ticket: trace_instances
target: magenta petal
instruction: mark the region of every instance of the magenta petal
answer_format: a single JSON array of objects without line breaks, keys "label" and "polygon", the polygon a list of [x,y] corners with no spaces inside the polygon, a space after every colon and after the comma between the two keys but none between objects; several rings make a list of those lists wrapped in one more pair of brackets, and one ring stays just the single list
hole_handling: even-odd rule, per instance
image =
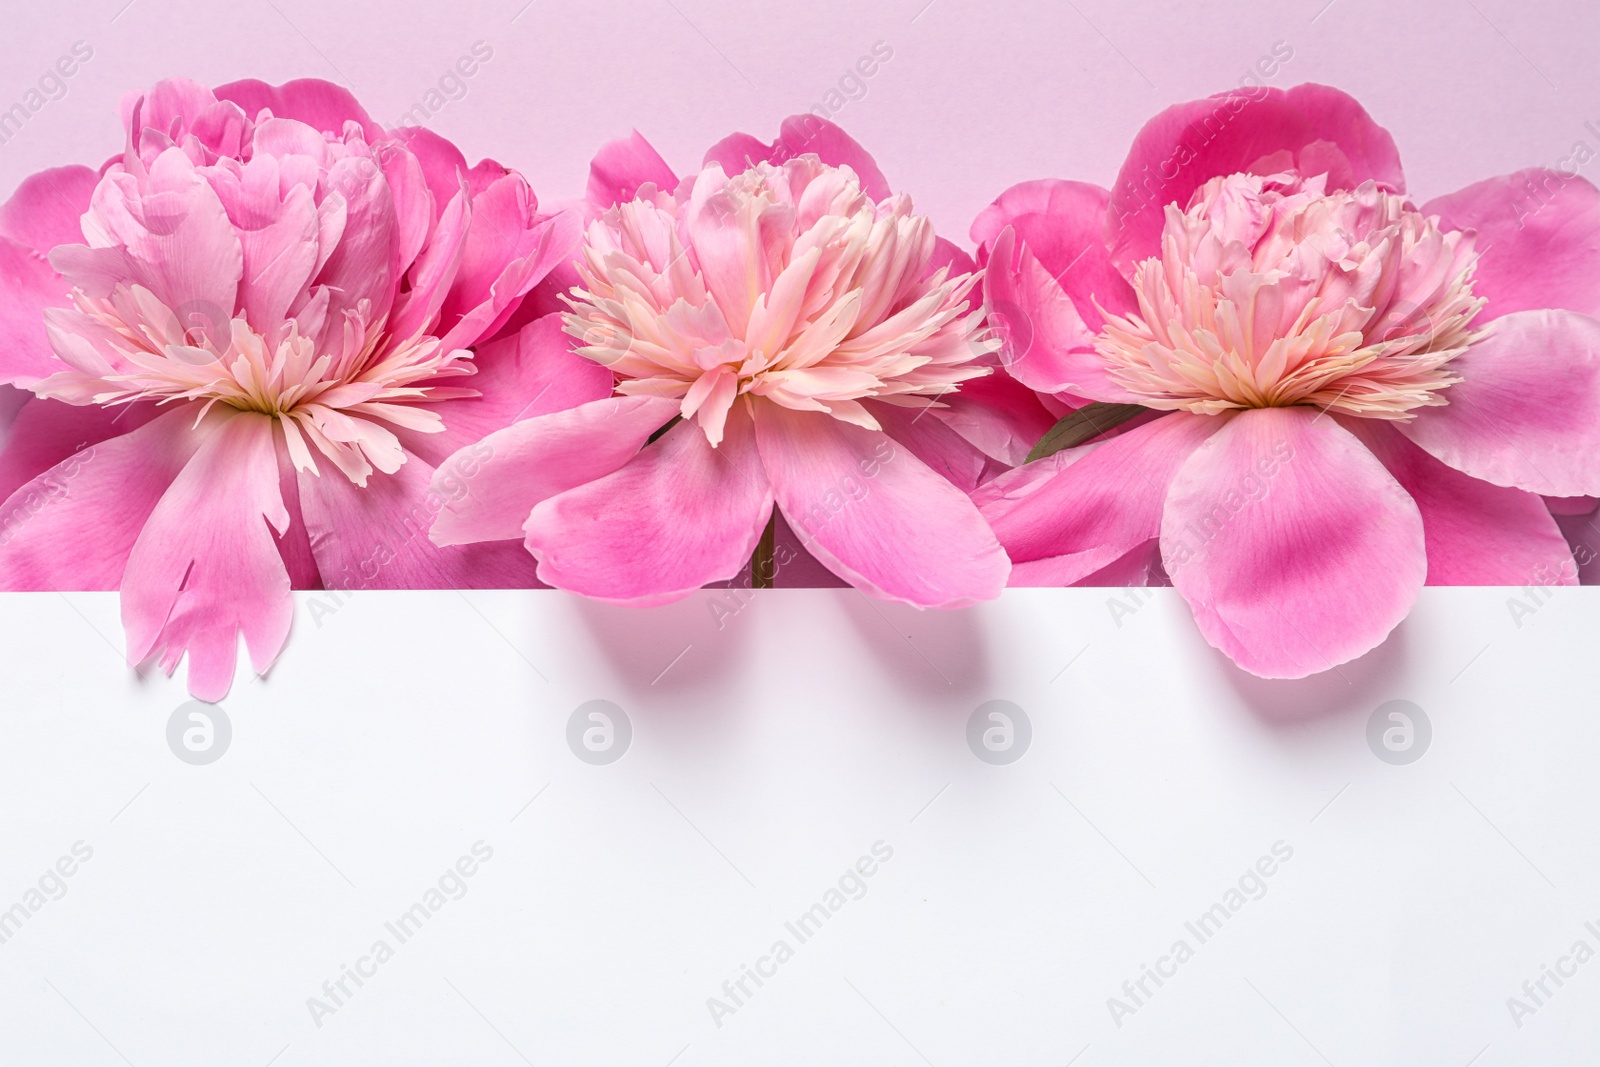
[{"label": "magenta petal", "polygon": [[675,600],[709,583],[731,579],[745,567],[772,510],[773,494],[757,455],[750,419],[737,408],[727,419],[723,441],[714,450],[697,423],[682,420],[617,471],[542,501],[534,507],[524,527],[527,548],[539,559],[538,575],[545,583],[602,600],[647,605]]},{"label": "magenta petal", "polygon": [[971,239],[985,250],[991,249],[1008,226],[1069,297],[1090,330],[1098,332],[1105,322],[1099,308],[1120,315],[1137,309],[1133,291],[1124,276],[1113,266],[1105,240],[1105,219],[1110,195],[1107,190],[1086,183],[1048,179],[1025,182],[1008,189],[978,216],[971,228]]},{"label": "magenta petal", "polygon": [[187,650],[189,661],[189,690],[198,699],[214,702],[227,695],[233,679],[239,633],[243,633],[255,672],[265,673],[287,640],[293,614],[290,581],[272,531],[286,531],[290,519],[281,497],[272,419],[254,412],[224,416],[160,499],[133,547],[122,583],[122,617],[127,634],[129,663],[138,664],[155,654],[169,674]]},{"label": "magenta petal", "polygon": [[533,562],[516,543],[441,547],[429,540],[428,528],[447,498],[429,487],[435,469],[414,455],[410,455],[394,475],[376,475],[362,488],[333,470],[319,476],[300,470],[298,477],[300,498],[312,550],[325,587],[336,589],[411,589],[522,588],[536,585]]},{"label": "magenta petal", "polygon": [[1087,578],[1159,535],[1165,498],[1173,475],[1200,445],[1226,422],[1222,418],[1174,412],[1097,444],[1064,451],[997,476],[974,493],[974,500],[1015,564],[1013,584],[1070,585]]},{"label": "magenta petal", "polygon": [[880,597],[924,607],[954,607],[997,597],[1011,569],[1003,550],[969,498],[892,438],[815,412],[798,412],[765,402],[756,411],[757,442],[784,517],[803,538],[805,550],[856,587]]},{"label": "magenta petal", "polygon": [[1189,603],[1204,637],[1245,669],[1262,677],[1295,678],[1330,669],[1373,649],[1405,617],[1423,585],[1427,569],[1424,528],[1418,507],[1372,453],[1336,421],[1306,407],[1252,409],[1234,416],[1177,471],[1168,493],[1161,526],[1161,556],[1174,585]]},{"label": "magenta petal", "polygon": [[11,494],[0,507],[0,588],[10,591],[47,590],[115,590],[121,585],[131,549],[155,507],[203,440],[204,432],[195,432],[193,407],[172,411],[131,431],[71,453]]},{"label": "magenta petal", "polygon": [[704,164],[718,163],[729,176],[740,173],[761,162],[780,163],[804,154],[816,154],[825,165],[850,167],[860,179],[862,189],[876,201],[892,196],[892,190],[869,153],[838,126],[813,114],[808,113],[789,117],[783,122],[778,140],[769,146],[747,134],[734,134],[717,143],[706,154]]},{"label": "magenta petal", "polygon": [[0,237],[0,383],[27,387],[63,369],[64,365],[56,358],[47,335],[43,316],[46,308],[66,305],[69,285],[40,254],[7,238]]},{"label": "magenta petal", "polygon": [[635,129],[629,136],[611,141],[602,146],[591,162],[586,196],[593,206],[604,209],[618,203],[634,199],[641,185],[650,184],[667,193],[674,192],[679,180],[654,147]]},{"label": "magenta petal", "polygon": [[[474,222],[472,233],[481,237],[488,231],[492,234],[486,240],[502,242],[500,253],[518,257],[508,260],[483,295],[484,299],[452,322],[448,307],[441,323],[449,328],[440,341],[445,350],[468,346],[494,335],[515,311],[521,298],[553,269],[569,261],[581,237],[581,219],[573,212],[563,212],[555,216],[534,221],[528,228],[509,238],[505,232],[495,233],[496,225],[492,218]],[[476,243],[476,238],[469,237],[468,250]],[[458,288],[450,294],[454,300],[462,290]],[[465,254],[462,261],[463,271],[469,264]]]},{"label": "magenta petal", "polygon": [[963,382],[958,391],[941,399],[945,407],[933,409],[929,414],[949,426],[986,455],[1009,467],[1020,466],[1037,443],[1058,422],[1058,417],[1045,407],[1037,394],[1008,375],[997,373]]},{"label": "magenta petal", "polygon": [[21,486],[76,453],[113,437],[130,433],[166,410],[151,404],[129,404],[109,408],[96,405],[72,405],[59,401],[34,397],[29,394],[10,425],[0,457],[0,499],[4,499]]},{"label": "magenta petal", "polygon": [[1477,321],[1483,322],[1517,311],[1557,307],[1590,315],[1600,314],[1600,191],[1586,179],[1569,177],[1555,171],[1536,168],[1482,181],[1427,203],[1421,210],[1424,215],[1439,215],[1441,229],[1476,229],[1478,258],[1473,290],[1488,301]]},{"label": "magenta petal", "polygon": [[1403,175],[1393,138],[1348,94],[1322,85],[1305,84],[1286,90],[1263,87],[1236,90],[1169,107],[1141,128],[1112,189],[1106,231],[1114,263],[1126,274],[1131,265],[1158,253],[1164,207],[1171,202],[1186,206],[1193,192],[1213,177],[1241,172],[1271,173],[1292,169],[1306,176],[1328,174],[1328,189],[1349,189],[1369,178],[1404,193]]},{"label": "magenta petal", "polygon": [[1033,391],[1050,394],[1068,392],[1081,397],[1109,402],[1138,403],[1142,400],[1111,379],[1103,359],[1095,350],[1096,335],[1087,325],[1077,307],[1026,246],[1017,243],[1014,231],[1005,229],[997,238],[984,275],[986,297],[996,324],[1006,340],[999,359],[1010,374]]},{"label": "magenta petal", "polygon": [[427,433],[396,428],[395,432],[407,449],[436,466],[451,454],[515,422],[601,400],[611,395],[614,377],[606,367],[572,352],[573,341],[563,330],[559,315],[549,315],[528,324],[520,332],[478,347],[472,361],[477,370],[470,378],[458,379],[462,386],[479,391],[479,396],[447,400],[428,405],[426,409],[440,416],[444,424],[443,432]]},{"label": "magenta petal", "polygon": [[1543,499],[1535,494],[1482,482],[1443,464],[1406,439],[1391,426],[1377,420],[1345,419],[1339,420],[1373,452],[1417,504],[1422,518],[1427,551],[1427,585],[1482,585],[1577,584],[1577,569],[1566,541]]},{"label": "magenta petal", "polygon": [[430,534],[437,544],[449,545],[522,538],[524,525],[533,507],[545,499],[616,472],[637,454],[651,436],[676,416],[680,402],[660,397],[617,397],[593,401],[571,409],[524,419],[465,447],[441,463],[433,487],[445,501]]},{"label": "magenta petal", "polygon": [[875,200],[884,200],[892,195],[891,187],[869,153],[837,125],[810,112],[792,116],[783,121],[777,145],[785,159],[807,154],[815,154],[826,164],[832,166],[849,166],[860,179],[862,189]]},{"label": "magenta petal", "polygon": [[1484,481],[1553,496],[1600,495],[1600,320],[1563,310],[1518,311],[1494,321],[1486,335],[1449,365],[1465,379],[1442,392],[1446,406],[1418,408],[1412,421],[1398,424],[1401,432],[1444,463]]},{"label": "magenta petal", "polygon": [[45,256],[57,244],[83,242],[81,218],[88,209],[94,187],[98,180],[96,172],[84,166],[69,166],[42,171],[27,177],[0,209],[0,235]]},{"label": "magenta petal", "polygon": [[864,405],[886,434],[909,449],[918,459],[966,493],[976,488],[987,465],[986,455],[955,430],[937,417],[938,409],[923,407],[911,408],[869,401]]},{"label": "magenta petal", "polygon": [[263,109],[270,110],[274,117],[293,119],[308,124],[319,132],[341,134],[347,121],[353,121],[361,126],[365,139],[370,142],[379,141],[383,132],[347,90],[330,82],[310,78],[293,80],[276,87],[255,79],[245,79],[220,86],[213,91],[216,98],[237,103],[250,119],[255,120]]}]

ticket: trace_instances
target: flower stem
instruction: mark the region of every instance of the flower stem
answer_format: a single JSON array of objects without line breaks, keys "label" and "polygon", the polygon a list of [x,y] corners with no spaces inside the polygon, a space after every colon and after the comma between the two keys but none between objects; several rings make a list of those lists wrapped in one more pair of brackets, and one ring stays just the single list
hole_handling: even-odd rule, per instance
[{"label": "flower stem", "polygon": [[776,510],[774,510],[751,557],[750,566],[751,589],[773,589],[776,569],[775,560],[776,536]]}]

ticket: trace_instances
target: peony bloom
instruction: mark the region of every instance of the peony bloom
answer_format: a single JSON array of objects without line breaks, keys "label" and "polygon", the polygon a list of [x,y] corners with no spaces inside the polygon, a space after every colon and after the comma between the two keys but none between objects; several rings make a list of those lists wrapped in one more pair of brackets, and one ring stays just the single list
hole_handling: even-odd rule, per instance
[{"label": "peony bloom", "polygon": [[1490,180],[1416,208],[1406,197],[1394,143],[1352,99],[1334,90],[1309,84],[1290,90],[1239,91],[1168,109],[1143,128],[1112,192],[1072,182],[1033,182],[1010,189],[976,221],[973,237],[988,248],[988,298],[1021,311],[1033,331],[1009,367],[1021,381],[1041,391],[1151,409],[1113,435],[1000,475],[975,496],[1015,563],[1012,584],[1169,580],[1188,601],[1206,639],[1254,674],[1290,678],[1328,669],[1372,649],[1404,617],[1425,581],[1434,584],[1573,584],[1574,560],[1541,496],[1568,498],[1600,493],[1600,320],[1600,193],[1586,181],[1544,170]]},{"label": "peony bloom", "polygon": [[276,88],[245,81],[215,90],[174,79],[124,103],[128,147],[99,173],[71,167],[30,178],[0,213],[0,257],[18,280],[4,298],[2,381],[34,392],[15,417],[0,465],[9,498],[0,509],[0,589],[120,590],[131,664],[155,657],[169,673],[187,651],[191,692],[219,700],[231,685],[240,632],[258,672],[267,670],[286,640],[292,618],[291,588],[525,586],[535,581],[524,558],[495,546],[439,550],[425,536],[441,497],[483,454],[435,471],[446,456],[521,416],[606,395],[610,380],[567,352],[554,319],[503,330],[526,292],[570,253],[579,225],[575,216],[542,217],[524,180],[489,161],[470,168],[452,145],[422,130],[385,133],[338,87],[307,80]]},{"label": "peony bloom", "polygon": [[[578,354],[615,378],[614,395],[570,410],[526,419],[485,439],[494,456],[438,517],[432,536],[445,545],[519,538],[536,558],[541,581],[615,603],[659,603],[741,574],[776,507],[813,557],[835,575],[874,595],[924,606],[954,606],[998,595],[1010,565],[965,492],[1000,467],[949,424],[954,396],[991,373],[992,352],[970,262],[936,235],[904,195],[892,196],[870,158],[835,127],[809,118],[789,121],[780,144],[768,146],[739,135],[714,148],[703,170],[680,182],[639,135],[606,146],[592,168],[590,222],[574,267],[564,323]],[[968,430],[1000,451],[1007,446],[1007,418],[979,412]]]}]

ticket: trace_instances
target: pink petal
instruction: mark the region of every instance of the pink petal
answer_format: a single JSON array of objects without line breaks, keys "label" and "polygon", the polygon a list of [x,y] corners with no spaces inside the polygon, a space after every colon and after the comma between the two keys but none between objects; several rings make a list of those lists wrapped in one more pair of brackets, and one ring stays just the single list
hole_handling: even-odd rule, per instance
[{"label": "pink petal", "polygon": [[462,259],[462,273],[457,275],[457,287],[452,289],[452,300],[471,292],[472,280],[463,280],[473,252],[481,240],[500,243],[497,250],[486,263],[498,262],[501,255],[518,257],[507,260],[482,295],[482,301],[463,312],[453,323],[449,299],[440,323],[448,328],[440,343],[447,349],[469,346],[495,334],[514,312],[520,299],[554,268],[569,261],[581,238],[581,220],[575,212],[564,212],[554,217],[536,220],[513,235],[499,227],[493,214],[475,218]]},{"label": "pink petal", "polygon": [[194,431],[195,408],[174,409],[126,434],[101,441],[69,455],[11,493],[0,508],[0,587],[9,590],[114,590],[121,586],[129,554],[152,512],[211,428]]},{"label": "pink petal", "polygon": [[780,163],[803,154],[816,154],[825,165],[850,167],[860,179],[863,190],[876,201],[892,196],[892,190],[869,153],[835,124],[810,113],[790,117],[783,122],[779,138],[771,145],[764,144],[747,134],[734,134],[713,146],[706,154],[704,164],[719,163],[730,177],[743,172],[759,162]]},{"label": "pink petal", "polygon": [[233,679],[239,635],[242,631],[256,673],[267,671],[287,639],[293,615],[290,582],[272,532],[286,530],[290,518],[280,494],[272,418],[253,413],[225,415],[162,496],[134,544],[122,583],[122,617],[127,634],[130,665],[158,654],[161,666],[170,673],[186,651],[189,658],[189,690],[198,699],[214,702],[227,695]]},{"label": "pink petal", "polygon": [[1439,215],[1442,229],[1476,229],[1479,256],[1473,291],[1489,300],[1477,319],[1480,323],[1516,311],[1558,307],[1588,315],[1600,315],[1600,191],[1586,179],[1566,176],[1556,171],[1536,168],[1482,181],[1429,202],[1421,209],[1424,215]]},{"label": "pink petal", "polygon": [[967,496],[890,437],[814,412],[801,412],[762,402],[756,412],[756,438],[783,515],[804,540],[805,550],[856,587],[879,597],[925,607],[954,607],[997,597],[1011,568],[995,537]]},{"label": "pink petal", "polygon": [[380,140],[383,132],[349,92],[338,85],[317,79],[296,79],[276,87],[255,79],[245,79],[220,86],[213,91],[218,99],[231,101],[239,105],[250,119],[255,120],[263,109],[270,110],[275,117],[292,119],[303,122],[324,133],[341,134],[347,121],[353,121],[361,126],[365,139],[370,142]]},{"label": "pink petal", "polygon": [[935,416],[938,409],[918,407],[902,407],[884,403],[867,401],[863,405],[880,425],[884,433],[910,450],[912,455],[965,493],[975,490],[986,467],[986,456],[970,442]]},{"label": "pink petal", "polygon": [[370,159],[354,156],[336,162],[324,179],[326,186],[342,196],[346,206],[346,219],[341,237],[315,278],[315,284],[328,286],[331,291],[328,315],[337,324],[345,310],[355,311],[365,302],[370,322],[388,314],[395,296],[399,271],[397,223],[393,199],[382,170]]},{"label": "pink petal", "polygon": [[952,242],[943,237],[935,236],[934,252],[930,257],[923,277],[931,276],[941,269],[945,269],[947,278],[976,272],[978,266],[970,255]]},{"label": "pink petal", "polygon": [[405,126],[391,132],[417,160],[435,204],[436,210],[441,210],[465,184],[469,195],[476,195],[511,172],[492,160],[483,160],[470,168],[459,149],[449,141],[428,129],[415,126]]},{"label": "pink petal", "polygon": [[303,186],[293,186],[275,207],[273,220],[260,228],[238,230],[244,263],[238,298],[240,307],[256,330],[273,339],[281,336],[291,308],[304,293],[318,259],[318,216],[311,191]]},{"label": "pink petal", "polygon": [[311,545],[301,503],[297,471],[288,450],[281,421],[274,426],[274,445],[279,481],[279,491],[289,518],[288,527],[276,533],[277,548],[294,590],[316,590],[325,588]]},{"label": "pink petal", "polygon": [[482,395],[443,401],[426,406],[444,421],[444,432],[425,433],[395,428],[395,432],[406,448],[436,466],[453,453],[518,421],[583,405],[612,395],[614,375],[601,364],[574,354],[572,340],[563,330],[559,315],[548,315],[529,324],[518,333],[478,347],[472,361],[478,370],[472,377],[456,380],[463,387],[476,390]]},{"label": "pink petal", "polygon": [[750,419],[737,409],[726,420],[723,442],[714,450],[696,422],[682,420],[615,472],[544,500],[535,506],[524,527],[527,548],[539,559],[539,578],[548,584],[602,600],[650,605],[675,600],[707,584],[732,578],[746,565],[773,508],[773,494],[756,451]]},{"label": "pink petal", "polygon": [[962,382],[959,391],[940,399],[945,406],[929,413],[953,429],[986,455],[1009,467],[1021,466],[1033,448],[1058,420],[1059,416],[1046,408],[1037,394],[1008,375],[998,373]]},{"label": "pink petal", "polygon": [[1099,332],[1104,322],[1099,307],[1118,315],[1137,309],[1133,291],[1124,276],[1113,266],[1105,240],[1105,222],[1110,196],[1109,191],[1086,183],[1048,179],[1025,182],[1008,189],[978,216],[971,228],[971,238],[987,252],[1008,226],[1071,299],[1089,330]]},{"label": "pink petal", "polygon": [[154,404],[129,404],[109,408],[96,405],[79,406],[28,395],[11,424],[0,454],[0,499],[4,499],[20,487],[64,460],[90,446],[133,431],[165,411]]},{"label": "pink petal", "polygon": [[1516,311],[1493,322],[1490,332],[1449,365],[1465,379],[1442,392],[1447,406],[1418,408],[1414,420],[1398,425],[1402,433],[1443,462],[1481,480],[1552,496],[1600,495],[1600,321],[1567,310]]},{"label": "pink petal", "polygon": [[1097,444],[1066,450],[1002,474],[978,489],[972,496],[1015,564],[1012,584],[1071,585],[1087,578],[1159,535],[1165,499],[1174,474],[1202,443],[1225,423],[1225,419],[1181,413],[1166,415]]},{"label": "pink petal", "polygon": [[618,397],[598,400],[570,409],[523,419],[464,448],[439,464],[441,473],[432,486],[446,499],[430,534],[436,544],[449,545],[522,538],[524,525],[536,503],[614,473],[634,458],[649,438],[677,415],[679,402],[659,397]]},{"label": "pink petal", "polygon": [[248,114],[238,104],[220,100],[209,88],[182,77],[163,79],[146,92],[126,94],[122,102],[123,119],[128,141],[123,160],[128,169],[135,171],[167,147],[177,143],[199,163],[211,163],[217,156],[238,157],[244,144],[249,124],[256,112]]},{"label": "pink petal", "polygon": [[298,475],[300,497],[312,551],[325,587],[334,589],[407,588],[414,589],[523,588],[537,585],[532,559],[515,543],[441,547],[429,540],[428,529],[449,497],[429,484],[436,481],[434,468],[415,455],[409,455],[395,474],[375,476],[364,489],[332,471],[318,476],[302,470]]},{"label": "pink petal", "polygon": [[673,193],[679,180],[660,155],[638,131],[634,129],[628,137],[612,140],[603,145],[591,162],[586,196],[592,205],[602,209],[634,199],[641,185],[652,184],[664,192]]},{"label": "pink petal", "polygon": [[1427,585],[1482,585],[1577,584],[1577,569],[1566,541],[1544,501],[1535,494],[1482,482],[1443,464],[1407,440],[1393,426],[1379,420],[1341,419],[1341,423],[1373,452],[1416,503],[1422,517],[1427,553]]},{"label": "pink petal", "polygon": [[1139,403],[1140,399],[1110,378],[1103,359],[1094,349],[1096,335],[1087,325],[1078,308],[1026,246],[1017,244],[1013,230],[1006,229],[997,237],[983,279],[993,322],[1006,341],[998,357],[1007,371],[1028,388],[1047,394],[1068,392],[1080,397],[1110,402]]},{"label": "pink petal", "polygon": [[0,237],[0,383],[26,387],[66,368],[55,356],[46,332],[43,316],[45,308],[65,306],[70,286],[39,253],[8,238]]},{"label": "pink petal", "polygon": [[428,242],[409,269],[407,277],[409,289],[396,297],[389,331],[394,337],[407,338],[436,329],[441,308],[455,280],[467,238],[471,212],[467,191],[458,189],[447,201]]},{"label": "pink petal", "polygon": [[1245,669],[1262,677],[1297,678],[1329,669],[1373,649],[1405,617],[1423,585],[1427,567],[1423,522],[1417,506],[1372,453],[1337,422],[1307,407],[1259,408],[1231,417],[1178,471],[1168,492],[1161,527],[1162,558],[1173,583],[1191,606],[1204,637]]},{"label": "pink petal", "polygon": [[[181,150],[173,148],[159,154],[144,181],[136,183],[132,175],[112,173],[96,187],[86,229],[90,224],[126,249],[62,245],[52,252],[51,263],[70,280],[113,262],[117,267],[114,280],[142,284],[168,307],[215,323],[231,317],[244,267],[239,237],[216,191]],[[90,290],[111,279],[100,274],[83,286]]]},{"label": "pink petal", "polygon": [[57,244],[82,242],[81,216],[87,211],[98,176],[95,171],[83,166],[69,166],[42,171],[27,177],[0,209],[0,235],[44,256]]},{"label": "pink petal", "polygon": [[1186,206],[1193,192],[1213,177],[1241,172],[1272,173],[1293,169],[1306,176],[1328,174],[1328,189],[1350,189],[1369,178],[1404,193],[1403,173],[1392,137],[1349,95],[1323,85],[1305,84],[1286,90],[1264,87],[1234,90],[1168,108],[1143,126],[1112,189],[1106,230],[1114,262],[1125,276],[1132,264],[1158,254],[1164,207],[1171,202]]}]

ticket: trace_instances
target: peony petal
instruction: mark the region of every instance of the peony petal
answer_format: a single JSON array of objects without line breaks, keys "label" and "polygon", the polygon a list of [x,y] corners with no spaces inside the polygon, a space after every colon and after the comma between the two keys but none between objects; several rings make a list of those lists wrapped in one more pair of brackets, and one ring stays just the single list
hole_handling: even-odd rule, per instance
[{"label": "peony petal", "polygon": [[197,698],[215,703],[226,695],[233,681],[239,633],[243,633],[255,672],[265,673],[287,640],[293,614],[290,581],[272,531],[286,531],[290,517],[281,498],[272,419],[254,412],[217,416],[221,423],[204,441],[161,498],[134,544],[122,582],[122,617],[128,636],[128,661],[135,666],[155,654],[169,674],[187,651],[189,690]]},{"label": "peony petal", "polygon": [[927,407],[906,407],[871,401],[862,404],[888,436],[908,448],[915,457],[965,493],[969,493],[977,487],[986,467],[986,455],[969,441],[935,416],[938,409]]},{"label": "peony petal", "polygon": [[940,399],[946,407],[933,409],[929,414],[952,428],[986,455],[1009,467],[1021,466],[1032,449],[1058,420],[1058,415],[1045,407],[1039,396],[1007,374],[993,374],[963,382],[958,391]]},{"label": "peony petal", "polygon": [[522,588],[536,586],[533,561],[516,543],[442,547],[429,540],[429,526],[449,498],[429,485],[435,478],[434,468],[416,456],[409,456],[394,474],[375,476],[364,489],[333,473],[318,476],[305,471],[298,472],[299,491],[311,548],[325,587],[335,589],[411,589]]},{"label": "peony petal", "polygon": [[1536,168],[1482,181],[1427,203],[1421,210],[1424,215],[1439,215],[1441,229],[1476,229],[1479,256],[1473,291],[1489,300],[1477,320],[1483,322],[1512,312],[1545,308],[1561,308],[1589,315],[1600,315],[1600,191],[1586,179],[1568,176],[1556,171]]},{"label": "peony petal", "polygon": [[679,180],[656,150],[638,131],[634,130],[626,137],[610,141],[603,145],[591,161],[587,189],[587,200],[596,208],[604,209],[635,198],[641,185],[650,184],[667,193],[674,192]]},{"label": "peony petal", "polygon": [[1373,649],[1405,617],[1423,585],[1427,569],[1423,522],[1417,506],[1372,453],[1336,421],[1306,407],[1260,408],[1233,416],[1179,468],[1167,495],[1161,527],[1162,559],[1173,583],[1191,606],[1204,637],[1245,669],[1262,677],[1295,678],[1330,669]]},{"label": "peony petal", "polygon": [[264,108],[275,116],[304,122],[322,133],[342,134],[346,122],[353,121],[360,125],[367,142],[376,142],[384,133],[347,90],[330,82],[310,78],[293,80],[276,87],[255,79],[246,79],[222,85],[214,90],[216,98],[237,103],[251,120],[256,119]]},{"label": "peony petal", "polygon": [[65,306],[70,286],[40,254],[8,238],[0,237],[0,383],[26,387],[67,368],[55,356],[46,331],[43,315],[46,308]]},{"label": "peony petal", "polygon": [[154,404],[134,404],[105,407],[97,405],[74,405],[28,395],[10,425],[0,457],[0,499],[4,499],[18,488],[74,454],[108,439],[129,433],[166,411]]},{"label": "peony petal", "polygon": [[1125,277],[1112,265],[1104,234],[1110,192],[1086,183],[1048,179],[1025,182],[1009,188],[977,217],[971,228],[971,238],[987,253],[1008,226],[1073,302],[1090,332],[1098,332],[1104,324],[1101,308],[1118,315],[1138,310],[1134,294]]},{"label": "peony petal", "polygon": [[154,508],[214,425],[208,421],[198,433],[194,430],[195,410],[192,406],[168,412],[138,428],[72,453],[11,493],[0,508],[0,589],[11,591],[42,590],[115,590],[121,585],[130,551]]},{"label": "peony petal", "polygon": [[1383,421],[1350,418],[1338,421],[1367,445],[1417,504],[1423,521],[1427,556],[1427,585],[1482,585],[1577,584],[1577,569],[1566,541],[1541,497],[1521,490],[1493,485],[1465,475],[1433,458]]},{"label": "peony petal", "polygon": [[995,477],[972,496],[1016,566],[1012,584],[1070,585],[1088,578],[1159,534],[1165,499],[1174,474],[1202,443],[1225,423],[1226,419],[1173,412],[1102,442],[1060,452]]},{"label": "peony petal", "polygon": [[524,419],[484,438],[442,461],[433,488],[446,499],[429,536],[438,544],[449,545],[522,538],[524,524],[536,503],[614,473],[630,461],[655,433],[677,416],[678,401],[656,397],[618,397],[593,401],[571,409]]},{"label": "peony petal", "polygon": [[1495,321],[1487,334],[1449,365],[1465,379],[1442,392],[1446,406],[1418,408],[1412,421],[1398,424],[1402,433],[1443,462],[1481,480],[1552,496],[1600,495],[1600,320],[1563,310],[1516,311]]},{"label": "peony petal", "polygon": [[69,166],[47,170],[28,176],[0,209],[0,235],[44,256],[58,244],[83,242],[81,218],[88,209],[99,176],[88,167]]},{"label": "peony petal", "polygon": [[954,607],[997,597],[1011,568],[993,534],[967,496],[890,437],[814,412],[798,412],[770,403],[760,403],[755,418],[757,443],[784,517],[803,538],[805,550],[856,587],[880,597],[926,607]]},{"label": "peony petal", "polygon": [[525,523],[526,546],[539,560],[538,576],[548,584],[602,600],[650,605],[675,600],[709,583],[731,579],[744,568],[773,509],[773,493],[757,455],[750,418],[737,408],[726,421],[723,443],[713,450],[697,423],[682,420],[615,472],[539,502]]},{"label": "peony petal", "polygon": [[314,282],[330,289],[328,316],[334,323],[340,322],[343,313],[360,311],[364,304],[366,321],[379,321],[388,315],[396,294],[399,264],[397,222],[393,198],[382,170],[370,159],[354,156],[337,161],[323,180],[326,187],[341,196],[346,206],[346,219],[340,239],[330,252],[325,246],[322,250],[327,257]]},{"label": "peony petal", "polygon": [[[440,342],[446,350],[469,346],[494,335],[515,311],[521,298],[553,269],[569,261],[581,238],[581,220],[575,212],[564,212],[553,217],[537,219],[526,229],[509,238],[499,231],[492,215],[484,218],[475,217],[462,260],[462,272],[467,271],[469,255],[479,242],[476,236],[488,232],[497,234],[487,240],[500,242],[498,250],[487,262],[496,262],[498,255],[515,255],[519,257],[507,261],[484,293],[482,301],[466,310],[454,322],[449,300],[440,321],[447,329]],[[451,298],[459,299],[464,284],[459,274]]]},{"label": "peony petal", "polygon": [[783,122],[779,137],[772,145],[764,144],[748,134],[736,133],[717,143],[706,153],[704,164],[718,163],[729,176],[736,175],[761,162],[778,164],[801,155],[814,154],[829,166],[847,166],[857,174],[863,190],[877,202],[892,196],[892,190],[869,153],[835,124],[811,113],[790,116]]},{"label": "peony petal", "polygon": [[443,420],[444,432],[424,433],[401,429],[394,430],[407,450],[438,466],[451,454],[515,422],[601,400],[611,395],[614,378],[606,367],[573,353],[573,340],[563,331],[560,315],[548,315],[529,324],[518,333],[479,347],[472,361],[478,372],[460,382],[482,395],[442,401],[425,407]]},{"label": "peony petal", "polygon": [[1004,337],[1005,346],[998,355],[1005,370],[1030,389],[1047,394],[1067,392],[1079,397],[1117,403],[1140,403],[1142,399],[1111,379],[1103,358],[1094,349],[1096,338],[1075,305],[1027,247],[1018,244],[1013,230],[1005,229],[996,240],[984,276],[986,298],[994,324]]},{"label": "peony petal", "polygon": [[1369,179],[1404,193],[1403,173],[1392,137],[1350,95],[1322,85],[1304,84],[1285,90],[1260,86],[1238,89],[1170,107],[1146,123],[1137,136],[1112,190],[1106,232],[1114,263],[1125,276],[1133,264],[1158,254],[1165,205],[1176,203],[1186,206],[1193,192],[1214,177],[1242,172],[1271,173],[1293,168],[1307,176],[1327,173],[1329,189],[1350,189]]}]

